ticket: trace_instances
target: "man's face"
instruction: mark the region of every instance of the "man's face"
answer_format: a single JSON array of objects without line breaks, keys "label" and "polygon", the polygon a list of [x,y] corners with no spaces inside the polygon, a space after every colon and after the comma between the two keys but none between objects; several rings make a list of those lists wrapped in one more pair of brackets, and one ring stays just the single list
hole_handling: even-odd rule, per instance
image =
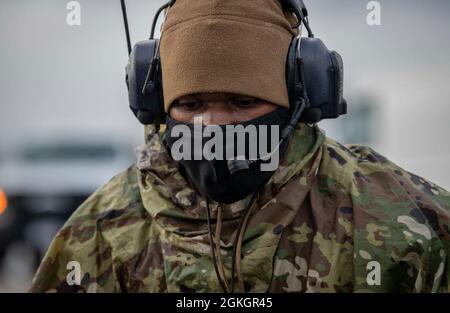
[{"label": "man's face", "polygon": [[182,97],[176,100],[171,106],[169,113],[172,119],[186,123],[194,123],[194,117],[201,117],[204,125],[216,125],[237,124],[254,119],[260,116],[267,114],[276,110],[277,106],[259,99],[234,94],[220,93],[202,93]]}]

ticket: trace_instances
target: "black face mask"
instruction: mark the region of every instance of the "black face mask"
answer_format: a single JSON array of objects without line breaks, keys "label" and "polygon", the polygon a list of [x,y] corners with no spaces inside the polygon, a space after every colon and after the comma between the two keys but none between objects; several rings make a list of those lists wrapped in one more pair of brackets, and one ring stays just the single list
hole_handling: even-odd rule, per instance
[{"label": "black face mask", "polygon": [[[218,160],[194,159],[195,154],[193,141],[194,135],[199,128],[203,131],[205,126],[194,126],[194,124],[178,122],[168,117],[166,121],[167,129],[165,136],[165,143],[170,152],[181,136],[172,137],[172,131],[175,126],[183,125],[185,130],[189,129],[189,136],[184,141],[191,145],[190,160],[179,160],[180,170],[185,179],[204,196],[217,202],[227,204],[236,202],[259,190],[269,179],[273,174],[278,166],[272,170],[263,169],[262,164],[270,161],[261,161],[262,156],[265,160],[269,153],[278,153],[279,161],[287,148],[288,140],[284,141],[278,146],[282,131],[290,121],[288,110],[279,107],[277,110],[252,120],[237,124],[245,127],[252,125],[256,126],[258,151],[257,157],[248,155],[251,142],[250,136],[241,137],[241,145],[245,144],[245,160],[231,158]],[[222,131],[223,152],[230,148],[227,134],[227,125],[218,125]],[[271,126],[279,126],[279,133],[277,137],[275,133],[276,143],[270,142],[272,137]],[[201,137],[201,143],[195,147],[203,149],[213,137]],[[236,146],[230,153],[235,157],[239,154]],[[260,125],[267,125],[266,132],[260,133]],[[262,143],[264,152],[260,153]],[[231,136],[229,129],[228,136]]]}]

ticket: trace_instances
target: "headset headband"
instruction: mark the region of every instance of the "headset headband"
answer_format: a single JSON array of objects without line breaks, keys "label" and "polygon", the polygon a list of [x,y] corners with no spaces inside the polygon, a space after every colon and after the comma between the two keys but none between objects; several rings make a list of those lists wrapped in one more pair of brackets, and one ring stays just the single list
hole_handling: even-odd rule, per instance
[{"label": "headset headband", "polygon": [[[309,24],[308,13],[306,6],[302,0],[280,0],[281,3],[287,5],[294,13],[300,23],[295,27],[299,27],[303,22],[308,33],[308,38],[314,38],[314,35],[311,29]],[[160,7],[156,13],[153,21],[149,39],[153,40],[158,19],[161,13],[168,8],[175,4],[176,0],[171,0],[167,2],[167,3]],[[121,5],[123,16],[125,28],[127,42],[128,54],[132,53],[131,52],[131,42],[125,0],[121,0]]]},{"label": "headset headband", "polygon": [[[302,110],[294,110],[292,117],[296,125],[299,120],[303,122],[313,124],[325,119],[333,119],[347,113],[347,105],[343,95],[343,60],[337,52],[328,50],[321,40],[315,38],[309,25],[308,12],[303,0],[279,0],[283,8],[290,10],[296,16],[298,23],[295,27],[305,26],[308,32],[308,37],[301,40],[301,35],[292,39],[286,63],[286,78],[290,103],[293,109],[300,108]],[[153,21],[149,40],[138,42],[132,50],[126,70],[126,78],[129,94],[129,106],[140,122],[145,125],[153,124],[157,126],[165,121],[160,55],[159,51],[160,39],[155,39],[155,30],[160,14],[164,11],[167,18],[168,9],[175,4],[176,0],[171,0],[159,8]],[[126,13],[125,0],[121,0],[129,53],[130,49],[130,38]],[[305,110],[300,119],[300,113],[294,111],[302,111]]]}]

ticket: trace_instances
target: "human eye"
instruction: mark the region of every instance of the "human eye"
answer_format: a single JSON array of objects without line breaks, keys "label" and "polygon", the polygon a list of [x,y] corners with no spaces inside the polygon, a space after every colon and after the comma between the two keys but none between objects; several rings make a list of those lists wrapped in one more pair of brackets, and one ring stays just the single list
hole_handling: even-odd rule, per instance
[{"label": "human eye", "polygon": [[195,111],[199,110],[203,107],[203,103],[197,99],[181,99],[177,101],[174,106],[181,109],[188,111]]},{"label": "human eye", "polygon": [[238,97],[231,100],[231,104],[239,108],[251,108],[257,104],[258,104],[259,100],[254,98],[246,97]]}]

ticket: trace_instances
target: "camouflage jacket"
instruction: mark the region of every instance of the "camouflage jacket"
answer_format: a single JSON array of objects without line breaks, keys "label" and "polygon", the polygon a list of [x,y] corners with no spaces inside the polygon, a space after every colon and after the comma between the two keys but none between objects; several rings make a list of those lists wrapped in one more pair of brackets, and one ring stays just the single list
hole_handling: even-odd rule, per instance
[{"label": "camouflage jacket", "polygon": [[[284,159],[276,172],[260,193],[246,230],[242,250],[242,272],[247,292],[448,292],[450,288],[450,194],[435,184],[402,169],[368,147],[360,146],[344,146],[330,139],[316,126],[301,125],[296,130]],[[139,149],[137,164],[115,177],[91,196],[70,218],[54,239],[32,283],[31,292],[221,292],[211,259],[207,230],[205,200],[189,187],[163,145],[160,136],[148,130],[146,144]],[[221,250],[228,276],[230,276],[232,241],[247,199],[225,206]],[[81,280],[75,283],[68,279],[73,261],[78,262]],[[218,204],[212,203],[212,216],[214,220]]]}]

